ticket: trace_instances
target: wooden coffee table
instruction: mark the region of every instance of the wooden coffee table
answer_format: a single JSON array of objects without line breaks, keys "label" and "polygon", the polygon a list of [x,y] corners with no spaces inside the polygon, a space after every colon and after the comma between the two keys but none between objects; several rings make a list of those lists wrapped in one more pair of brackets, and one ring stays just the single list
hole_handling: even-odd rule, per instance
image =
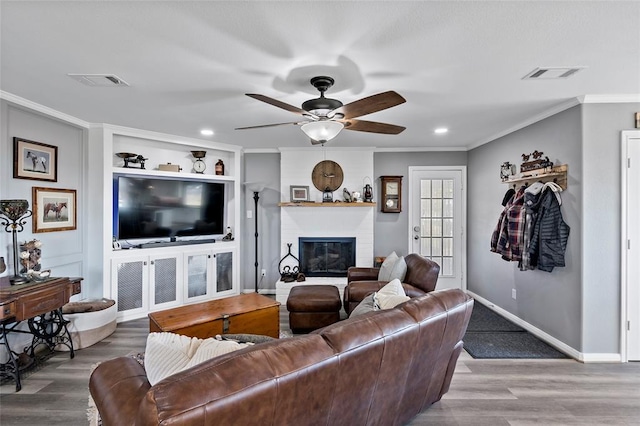
[{"label": "wooden coffee table", "polygon": [[280,303],[268,297],[255,293],[249,293],[200,303],[182,306],[176,308],[155,312],[149,314],[150,326],[150,332],[169,332],[204,339],[227,333],[244,333],[264,335],[279,338],[279,321]]}]

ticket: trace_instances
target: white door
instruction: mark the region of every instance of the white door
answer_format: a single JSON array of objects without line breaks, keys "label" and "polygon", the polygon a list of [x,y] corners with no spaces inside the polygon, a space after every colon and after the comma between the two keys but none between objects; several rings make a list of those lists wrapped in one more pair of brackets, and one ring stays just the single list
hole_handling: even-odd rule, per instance
[{"label": "white door", "polygon": [[455,167],[409,167],[409,253],[417,253],[434,261],[440,265],[440,274],[436,289],[457,288],[466,289],[465,271],[466,267],[466,252],[465,239],[463,234],[466,221],[465,210],[465,198],[463,189],[466,184],[466,167],[457,166]]},{"label": "white door", "polygon": [[640,132],[629,132],[634,134],[625,140],[622,152],[624,165],[623,170],[623,189],[622,193],[624,210],[622,215],[625,219],[623,225],[623,236],[622,252],[624,269],[622,273],[625,281],[621,287],[626,290],[626,315],[623,319],[623,337],[626,341],[626,357],[628,361],[640,361],[640,224],[638,220],[640,213]]}]

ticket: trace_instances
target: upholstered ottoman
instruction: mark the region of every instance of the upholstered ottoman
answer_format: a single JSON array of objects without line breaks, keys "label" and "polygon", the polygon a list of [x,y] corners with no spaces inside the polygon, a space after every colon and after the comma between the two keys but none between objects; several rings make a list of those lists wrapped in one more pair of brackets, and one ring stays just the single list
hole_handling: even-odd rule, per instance
[{"label": "upholstered ottoman", "polygon": [[292,332],[299,333],[312,331],[340,321],[340,310],[342,306],[339,292],[337,287],[329,285],[310,285],[306,284],[292,287],[287,300],[287,308],[289,312],[289,321]]}]

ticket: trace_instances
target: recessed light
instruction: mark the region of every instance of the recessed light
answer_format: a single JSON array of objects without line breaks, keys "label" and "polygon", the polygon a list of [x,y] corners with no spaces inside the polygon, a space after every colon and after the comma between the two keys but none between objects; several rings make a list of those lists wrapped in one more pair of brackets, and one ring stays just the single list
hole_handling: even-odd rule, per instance
[{"label": "recessed light", "polygon": [[436,128],[434,131],[434,133],[439,134],[443,134],[448,132],[448,129],[446,128]]},{"label": "recessed light", "polygon": [[201,135],[206,136],[210,136],[214,134],[213,130],[209,129],[204,129],[200,131]]}]

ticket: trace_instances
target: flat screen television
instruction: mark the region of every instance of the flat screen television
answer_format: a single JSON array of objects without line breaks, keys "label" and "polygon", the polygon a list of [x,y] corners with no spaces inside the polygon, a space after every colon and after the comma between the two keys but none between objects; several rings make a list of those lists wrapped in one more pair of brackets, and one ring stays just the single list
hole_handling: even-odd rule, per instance
[{"label": "flat screen television", "polygon": [[184,237],[223,234],[225,211],[225,185],[221,183],[174,178],[122,175],[115,175],[114,180],[114,198],[113,215],[114,235],[118,240]]}]

